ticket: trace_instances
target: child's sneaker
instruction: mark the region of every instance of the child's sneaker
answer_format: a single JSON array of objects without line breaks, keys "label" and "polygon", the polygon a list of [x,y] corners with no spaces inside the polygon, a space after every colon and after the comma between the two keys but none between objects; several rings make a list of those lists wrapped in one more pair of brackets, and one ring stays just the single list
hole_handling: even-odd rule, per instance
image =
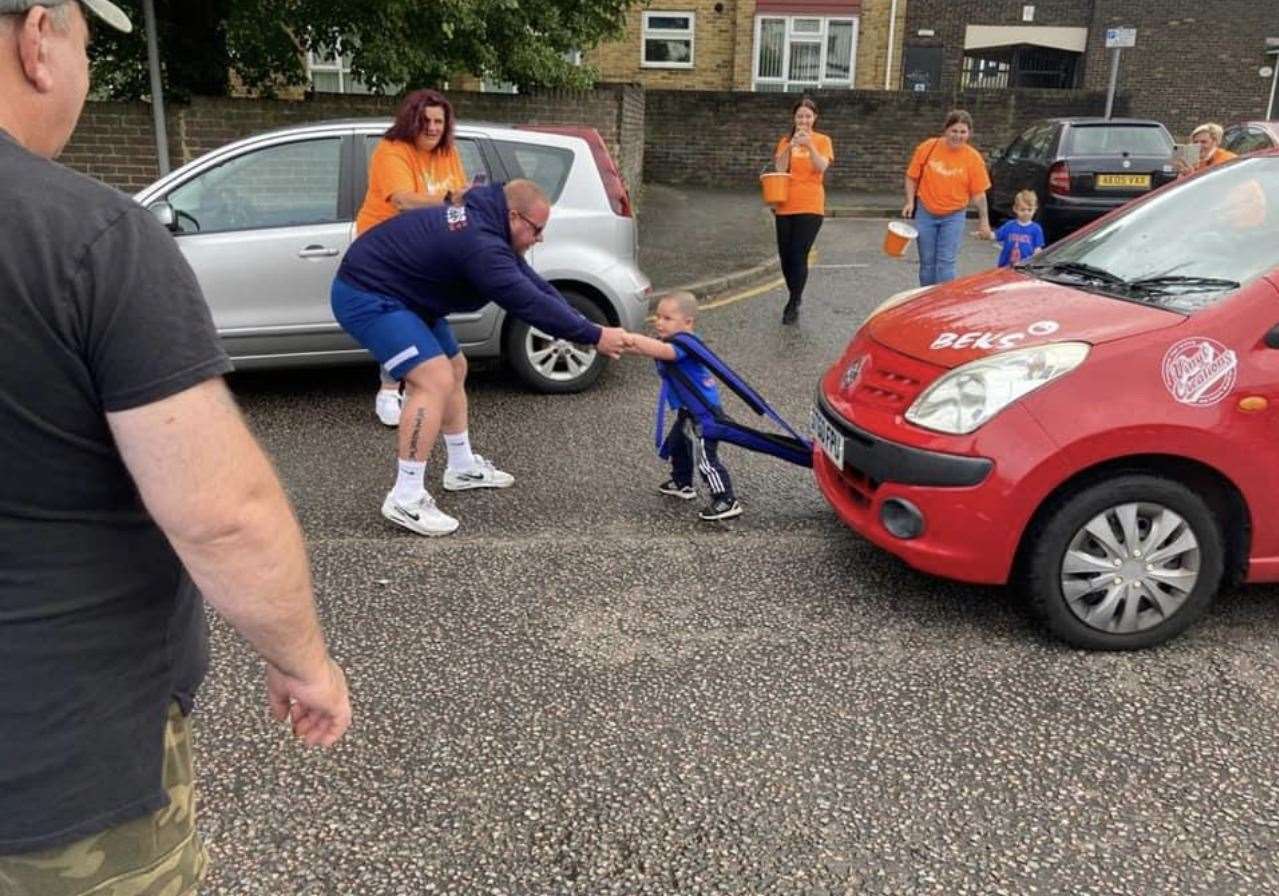
[{"label": "child's sneaker", "polygon": [[679,486],[673,479],[669,479],[658,486],[658,490],[661,494],[685,500],[691,500],[697,497],[697,493],[692,485]]},{"label": "child's sneaker", "polygon": [[727,520],[741,515],[743,509],[738,501],[720,497],[713,500],[711,504],[699,512],[700,519],[707,521]]}]

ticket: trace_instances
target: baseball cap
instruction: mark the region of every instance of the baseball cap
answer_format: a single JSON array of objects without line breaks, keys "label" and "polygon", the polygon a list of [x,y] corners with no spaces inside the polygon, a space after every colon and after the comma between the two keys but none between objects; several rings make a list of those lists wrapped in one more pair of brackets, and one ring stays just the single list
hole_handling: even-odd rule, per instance
[{"label": "baseball cap", "polygon": [[[132,25],[126,14],[117,6],[108,0],[77,0],[85,9],[110,26],[127,33],[132,31]],[[69,0],[0,0],[0,14],[22,13],[36,6],[42,6],[49,8],[61,5]]]}]

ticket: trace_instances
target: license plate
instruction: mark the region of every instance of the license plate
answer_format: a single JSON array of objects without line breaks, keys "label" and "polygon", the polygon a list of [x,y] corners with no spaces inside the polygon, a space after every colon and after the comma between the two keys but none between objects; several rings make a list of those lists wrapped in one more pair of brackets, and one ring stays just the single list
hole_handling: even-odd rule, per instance
[{"label": "license plate", "polygon": [[844,467],[844,437],[831,426],[817,407],[813,407],[810,417],[809,426],[811,432],[820,445],[827,456],[840,470]]},{"label": "license plate", "polygon": [[1097,174],[1095,180],[1096,186],[1100,188],[1126,188],[1149,189],[1151,185],[1151,176],[1147,174]]}]

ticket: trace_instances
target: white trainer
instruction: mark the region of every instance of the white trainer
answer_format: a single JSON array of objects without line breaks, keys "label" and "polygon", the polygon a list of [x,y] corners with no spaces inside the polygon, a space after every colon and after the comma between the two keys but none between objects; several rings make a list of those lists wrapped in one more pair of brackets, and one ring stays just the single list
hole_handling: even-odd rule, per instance
[{"label": "white trainer", "polygon": [[474,454],[476,464],[472,469],[465,472],[459,472],[446,468],[443,479],[443,487],[449,491],[458,491],[479,488],[505,488],[514,484],[514,477],[510,474],[495,468],[493,464],[478,454]]},{"label": "white trainer", "polygon": [[439,510],[431,496],[425,492],[417,499],[408,503],[402,503],[395,500],[394,493],[390,492],[386,497],[382,506],[382,512],[385,518],[418,534],[433,537],[448,535],[458,529],[459,521]]},{"label": "white trainer", "polygon": [[402,397],[398,391],[379,389],[375,402],[375,413],[380,422],[389,427],[397,427],[400,421],[402,406]]}]

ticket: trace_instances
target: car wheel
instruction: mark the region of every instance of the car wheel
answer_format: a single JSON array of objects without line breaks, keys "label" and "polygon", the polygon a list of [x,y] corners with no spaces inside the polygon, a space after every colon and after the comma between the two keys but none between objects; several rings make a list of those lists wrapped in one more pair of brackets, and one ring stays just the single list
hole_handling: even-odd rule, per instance
[{"label": "car wheel", "polygon": [[[574,393],[587,389],[597,380],[607,362],[606,358],[592,347],[554,338],[521,320],[513,319],[507,331],[504,348],[506,358],[520,379],[533,389],[545,393]],[[593,322],[607,327],[609,323],[600,307],[584,296],[571,290],[560,290],[567,302]]]},{"label": "car wheel", "polygon": [[1076,647],[1099,650],[1145,649],[1171,639],[1197,621],[1207,609],[1221,584],[1224,556],[1224,537],[1209,507],[1201,497],[1182,484],[1159,476],[1124,474],[1085,487],[1047,508],[1028,536],[1021,567],[1021,582],[1033,610],[1056,636]]}]

